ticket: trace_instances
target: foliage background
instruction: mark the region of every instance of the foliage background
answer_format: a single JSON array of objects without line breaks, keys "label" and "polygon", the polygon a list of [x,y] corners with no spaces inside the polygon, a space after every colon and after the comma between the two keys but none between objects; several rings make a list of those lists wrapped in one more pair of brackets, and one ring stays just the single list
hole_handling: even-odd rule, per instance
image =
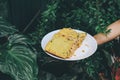
[{"label": "foliage background", "polygon": [[[33,27],[30,26],[26,29],[33,28],[34,30],[33,32],[31,29],[31,31],[24,33],[22,33],[32,39],[32,45],[37,51],[38,55],[38,61],[37,61],[39,68],[39,80],[101,80],[101,75],[100,77],[99,73],[104,73],[104,78],[108,78],[110,80],[114,80],[114,76],[115,75],[111,74],[111,66],[112,62],[110,58],[110,54],[116,53],[117,50],[117,56],[118,54],[119,56],[120,52],[117,48],[117,47],[120,46],[115,44],[119,44],[114,40],[105,44],[101,46],[98,46],[98,49],[95,54],[88,58],[80,61],[70,62],[60,61],[52,58],[45,54],[41,48],[40,43],[44,35],[51,31],[65,27],[70,27],[76,29],[82,30],[89,33],[89,34],[94,35],[97,33],[101,32],[106,34],[109,33],[109,30],[106,30],[106,27],[113,22],[119,19],[120,17],[120,1],[118,0],[101,0],[103,1],[97,0],[86,0],[88,1],[82,0],[48,0],[44,1],[45,6],[44,7],[39,15],[41,17],[37,17],[37,23],[39,24]],[[2,0],[1,1],[0,7],[1,5],[0,13],[1,11],[0,16],[7,18],[7,10],[6,5],[7,7],[6,1]],[[22,29],[18,28],[22,31]],[[5,5],[2,4],[4,3]],[[21,33],[23,32],[18,32]]]}]

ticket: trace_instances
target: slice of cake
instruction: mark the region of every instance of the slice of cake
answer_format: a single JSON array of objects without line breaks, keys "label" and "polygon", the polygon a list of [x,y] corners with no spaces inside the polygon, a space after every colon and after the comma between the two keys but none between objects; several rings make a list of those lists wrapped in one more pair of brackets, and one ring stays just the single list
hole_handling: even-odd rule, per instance
[{"label": "slice of cake", "polygon": [[72,56],[77,48],[80,47],[80,46],[85,38],[86,37],[86,33],[84,32],[79,33],[74,30],[70,28],[64,28],[60,30],[60,31],[53,35],[52,39],[48,42],[45,48],[45,51],[49,52],[49,53],[54,55],[58,57],[65,58],[63,59],[70,58]]}]

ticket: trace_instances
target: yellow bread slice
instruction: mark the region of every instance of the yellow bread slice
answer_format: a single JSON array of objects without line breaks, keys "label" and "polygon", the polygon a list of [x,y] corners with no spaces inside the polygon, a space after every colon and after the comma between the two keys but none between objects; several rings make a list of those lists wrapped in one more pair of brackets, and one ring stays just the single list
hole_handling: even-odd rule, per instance
[{"label": "yellow bread slice", "polygon": [[74,42],[72,41],[70,41],[63,37],[58,37],[53,39],[49,42],[48,43],[45,49],[46,51],[56,56],[63,58],[67,58],[71,55],[69,53],[71,52],[69,51],[71,48]]},{"label": "yellow bread slice", "polygon": [[48,42],[45,48],[45,51],[49,52],[49,53],[54,55],[58,57],[65,58],[63,59],[69,58],[73,55],[74,51],[79,47],[80,47],[80,46],[85,38],[86,37],[86,33],[82,32],[83,33],[78,33],[74,30],[70,28],[64,28],[60,30],[60,31],[53,35],[52,39]]},{"label": "yellow bread slice", "polygon": [[66,38],[75,39],[77,39],[78,35],[78,33],[72,29],[70,28],[64,28],[62,29],[57,33],[53,36],[55,37],[56,36],[62,36]]}]

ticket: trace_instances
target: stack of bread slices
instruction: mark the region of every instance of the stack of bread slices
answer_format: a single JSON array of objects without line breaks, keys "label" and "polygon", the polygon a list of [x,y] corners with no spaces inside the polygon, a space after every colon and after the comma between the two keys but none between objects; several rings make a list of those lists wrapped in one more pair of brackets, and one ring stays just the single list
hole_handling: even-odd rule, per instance
[{"label": "stack of bread slices", "polygon": [[54,34],[52,38],[47,44],[45,48],[45,52],[46,51],[51,54],[64,59],[70,58],[74,53],[76,49],[80,47],[82,43],[86,36],[86,33],[84,32],[77,32],[73,29],[69,28],[62,28],[64,29],[60,29],[57,33]]}]

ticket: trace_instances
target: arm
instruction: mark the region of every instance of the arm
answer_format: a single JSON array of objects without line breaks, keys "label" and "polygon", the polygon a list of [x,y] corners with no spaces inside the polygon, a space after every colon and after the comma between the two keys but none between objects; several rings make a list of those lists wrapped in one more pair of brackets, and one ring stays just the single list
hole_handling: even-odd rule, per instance
[{"label": "arm", "polygon": [[110,33],[108,33],[107,37],[106,35],[102,33],[97,33],[99,34],[94,35],[94,37],[96,40],[98,44],[98,45],[103,44],[119,36],[120,34],[120,20],[118,20],[108,26],[107,29],[111,29]]}]

